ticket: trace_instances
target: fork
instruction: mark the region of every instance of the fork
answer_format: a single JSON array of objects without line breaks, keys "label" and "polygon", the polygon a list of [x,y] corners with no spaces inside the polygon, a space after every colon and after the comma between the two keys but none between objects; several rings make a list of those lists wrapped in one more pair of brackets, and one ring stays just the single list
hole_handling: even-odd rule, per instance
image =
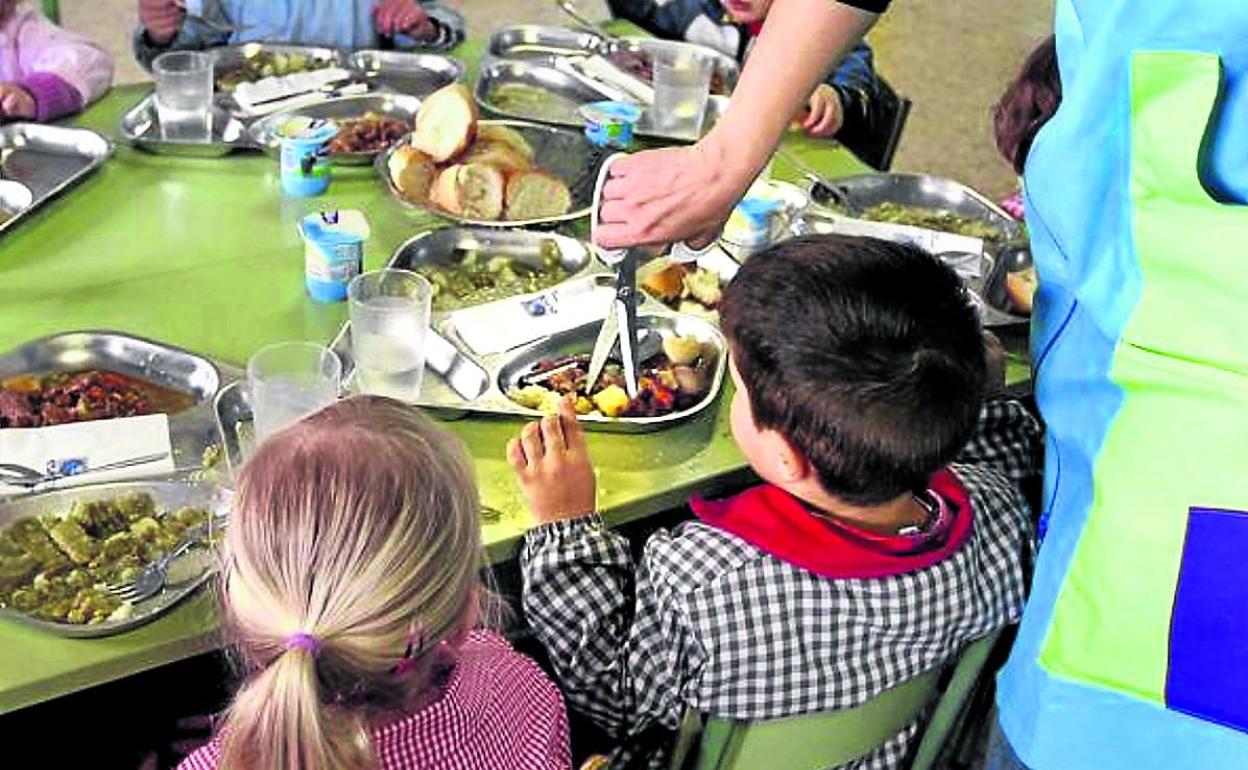
[{"label": "fork", "polygon": [[136,604],[145,600],[160,592],[168,581],[169,568],[172,562],[201,541],[210,532],[210,523],[198,527],[189,534],[176,546],[168,552],[142,569],[133,581],[105,585],[105,590],[110,594],[124,601]]},{"label": "fork", "polygon": [[251,28],[255,25],[243,24],[231,24],[224,22],[214,21],[203,16],[189,12],[186,7],[185,0],[175,0],[175,4],[183,11],[186,20],[200,24],[222,34],[231,35]]}]

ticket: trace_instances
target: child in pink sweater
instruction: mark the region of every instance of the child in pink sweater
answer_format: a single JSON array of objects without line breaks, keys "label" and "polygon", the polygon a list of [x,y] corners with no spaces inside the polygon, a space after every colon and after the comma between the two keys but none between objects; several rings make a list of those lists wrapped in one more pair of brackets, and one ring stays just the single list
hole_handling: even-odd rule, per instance
[{"label": "child in pink sweater", "polygon": [[0,0],[0,123],[21,120],[49,121],[78,111],[101,96],[111,85],[113,74],[113,63],[110,55],[100,46],[74,33],[61,29],[49,21],[31,3],[20,0]]}]

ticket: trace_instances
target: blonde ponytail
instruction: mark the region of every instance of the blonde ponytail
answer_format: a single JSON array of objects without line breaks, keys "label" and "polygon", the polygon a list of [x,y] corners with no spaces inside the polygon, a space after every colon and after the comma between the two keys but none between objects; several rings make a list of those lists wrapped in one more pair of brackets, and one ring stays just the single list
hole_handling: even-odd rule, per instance
[{"label": "blonde ponytail", "polygon": [[370,716],[399,710],[422,682],[394,674],[414,631],[418,631],[420,658],[462,629],[468,603],[476,597],[481,556],[479,509],[472,469],[457,440],[405,405],[380,397],[359,397],[334,404],[267,440],[243,470],[223,550],[222,589],[226,626],[249,673],[222,726],[222,770],[362,770],[376,765],[369,739]]}]

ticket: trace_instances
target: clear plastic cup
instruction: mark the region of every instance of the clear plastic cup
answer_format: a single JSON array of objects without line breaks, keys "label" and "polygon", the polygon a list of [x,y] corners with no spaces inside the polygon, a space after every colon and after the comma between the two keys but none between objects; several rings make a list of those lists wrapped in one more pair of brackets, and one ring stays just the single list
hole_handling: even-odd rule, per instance
[{"label": "clear plastic cup", "polygon": [[248,388],[254,419],[256,440],[261,441],[304,416],[331,404],[337,400],[341,375],[341,363],[336,354],[321,345],[304,342],[287,342],[266,346],[251,357],[247,368]]},{"label": "clear plastic cup", "polygon": [[409,402],[415,402],[420,394],[425,363],[425,346],[431,311],[431,287],[423,277],[409,270],[384,269],[361,274],[353,279],[348,288],[351,329],[352,353],[355,364],[355,391],[386,396]]},{"label": "clear plastic cup", "polygon": [[655,53],[653,82],[655,94],[653,109],[653,122],[656,128],[668,134],[695,139],[700,137],[709,95],[710,81],[714,66],[713,58],[688,51]]},{"label": "clear plastic cup", "polygon": [[209,142],[212,136],[213,60],[207,53],[192,51],[174,51],[162,54],[153,61],[152,70],[156,85],[156,104],[162,139],[183,142]]}]

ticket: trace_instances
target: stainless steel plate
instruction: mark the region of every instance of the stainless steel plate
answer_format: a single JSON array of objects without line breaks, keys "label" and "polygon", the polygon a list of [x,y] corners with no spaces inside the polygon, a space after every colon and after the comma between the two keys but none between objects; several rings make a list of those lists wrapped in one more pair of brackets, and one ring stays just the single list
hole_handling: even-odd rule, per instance
[{"label": "stainless steel plate", "polygon": [[[0,503],[0,530],[6,529],[18,520],[34,516],[55,516],[65,513],[74,500],[89,501],[111,499],[130,492],[149,492],[156,500],[159,508],[164,512],[184,505],[206,508],[214,513],[214,521],[223,521],[228,508],[226,499],[215,486],[168,481],[107,483],[53,491],[34,496]],[[41,620],[12,609],[0,609],[0,618],[14,621],[60,636],[80,638],[107,636],[129,630],[151,621],[189,595],[211,577],[215,569],[215,558],[206,549],[193,549],[170,566],[170,581],[160,593],[135,605],[133,614],[124,620],[110,621],[92,625],[79,625]]]},{"label": "stainless steel plate", "polygon": [[191,396],[195,406],[169,417],[169,427],[175,468],[194,469],[200,466],[205,449],[218,441],[211,401],[220,387],[241,374],[236,370],[216,364],[203,357],[181,349],[138,337],[110,331],[83,331],[57,335],[28,342],[0,356],[0,379],[24,373],[49,373],[55,371],[80,371],[88,369],[108,369],[137,377]]},{"label": "stainless steel plate", "polygon": [[[364,95],[342,97],[299,108],[275,113],[257,120],[249,125],[246,131],[250,141],[275,157],[279,153],[280,138],[278,133],[282,125],[294,117],[299,116],[337,120],[359,119],[369,112],[402,120],[411,129],[421,101],[418,97],[399,94],[377,93]],[[335,163],[346,165],[367,165],[372,163],[378,152],[340,154],[332,156]]]},{"label": "stainless steel plate", "polygon": [[392,182],[388,170],[388,162],[393,148],[378,155],[376,165],[383,184],[393,198],[409,208],[426,211],[464,225],[518,228],[548,225],[575,220],[588,215],[592,204],[593,188],[601,165],[607,156],[605,152],[589,144],[581,133],[522,121],[498,120],[481,123],[509,126],[521,134],[535,151],[535,166],[561,179],[570,189],[572,201],[571,210],[564,215],[523,220],[473,220],[449,213],[432,206],[413,203],[404,199]]},{"label": "stainless steel plate", "polygon": [[120,127],[120,134],[123,140],[135,147],[154,153],[187,157],[219,157],[241,149],[249,149],[254,147],[244,123],[219,104],[214,104],[212,119],[212,138],[206,142],[198,142],[166,139],[163,135],[154,94],[149,94],[123,116]]},{"label": "stainless steel plate", "polygon": [[687,52],[710,58],[714,61],[714,72],[723,82],[729,94],[734,90],[740,75],[740,65],[731,57],[709,47],[683,41],[667,40],[650,37],[625,37],[614,40],[606,49],[607,56],[616,51],[635,51],[652,54]]},{"label": "stainless steel plate", "polygon": [[360,50],[348,55],[345,63],[348,68],[366,76],[373,82],[399,93],[423,98],[437,90],[458,80],[464,72],[464,65],[456,59],[435,54],[398,51]]},{"label": "stainless steel plate", "polygon": [[212,57],[214,68],[214,79],[218,79],[223,75],[233,71],[244,64],[246,60],[260,53],[300,55],[313,59],[325,60],[339,66],[343,61],[339,52],[333,48],[285,44],[252,42],[240,45],[215,47],[208,50]]},{"label": "stainless steel plate", "polygon": [[583,54],[600,50],[605,43],[603,37],[589,32],[556,26],[534,25],[518,25],[499,29],[490,38],[487,49],[488,55],[496,57],[521,58],[532,56]]},{"label": "stainless steel plate", "polygon": [[[578,129],[584,127],[584,120],[577,109],[583,104],[603,100],[607,97],[552,65],[550,57],[534,57],[526,60],[495,59],[482,64],[474,90],[474,98],[485,111],[508,118],[530,120]],[[671,132],[655,126],[650,111],[643,110],[642,116],[635,128],[635,134],[644,138],[691,141],[696,137]],[[719,119],[728,106],[727,97],[711,97],[707,103],[702,129],[705,134]],[[500,98],[500,88],[531,88],[537,97],[530,103],[508,103]]]},{"label": "stainless steel plate", "polygon": [[0,192],[0,207],[10,209],[11,217],[0,223],[0,233],[14,227],[27,215],[80,181],[101,166],[113,154],[112,144],[102,135],[86,129],[28,123],[13,123],[0,127],[0,178],[25,187],[31,196],[21,208],[14,205],[26,200],[26,195],[12,185],[5,185],[8,191]]},{"label": "stainless steel plate", "polygon": [[24,211],[32,205],[34,198],[32,191],[22,183],[10,180],[0,180],[0,229],[8,221]]}]

